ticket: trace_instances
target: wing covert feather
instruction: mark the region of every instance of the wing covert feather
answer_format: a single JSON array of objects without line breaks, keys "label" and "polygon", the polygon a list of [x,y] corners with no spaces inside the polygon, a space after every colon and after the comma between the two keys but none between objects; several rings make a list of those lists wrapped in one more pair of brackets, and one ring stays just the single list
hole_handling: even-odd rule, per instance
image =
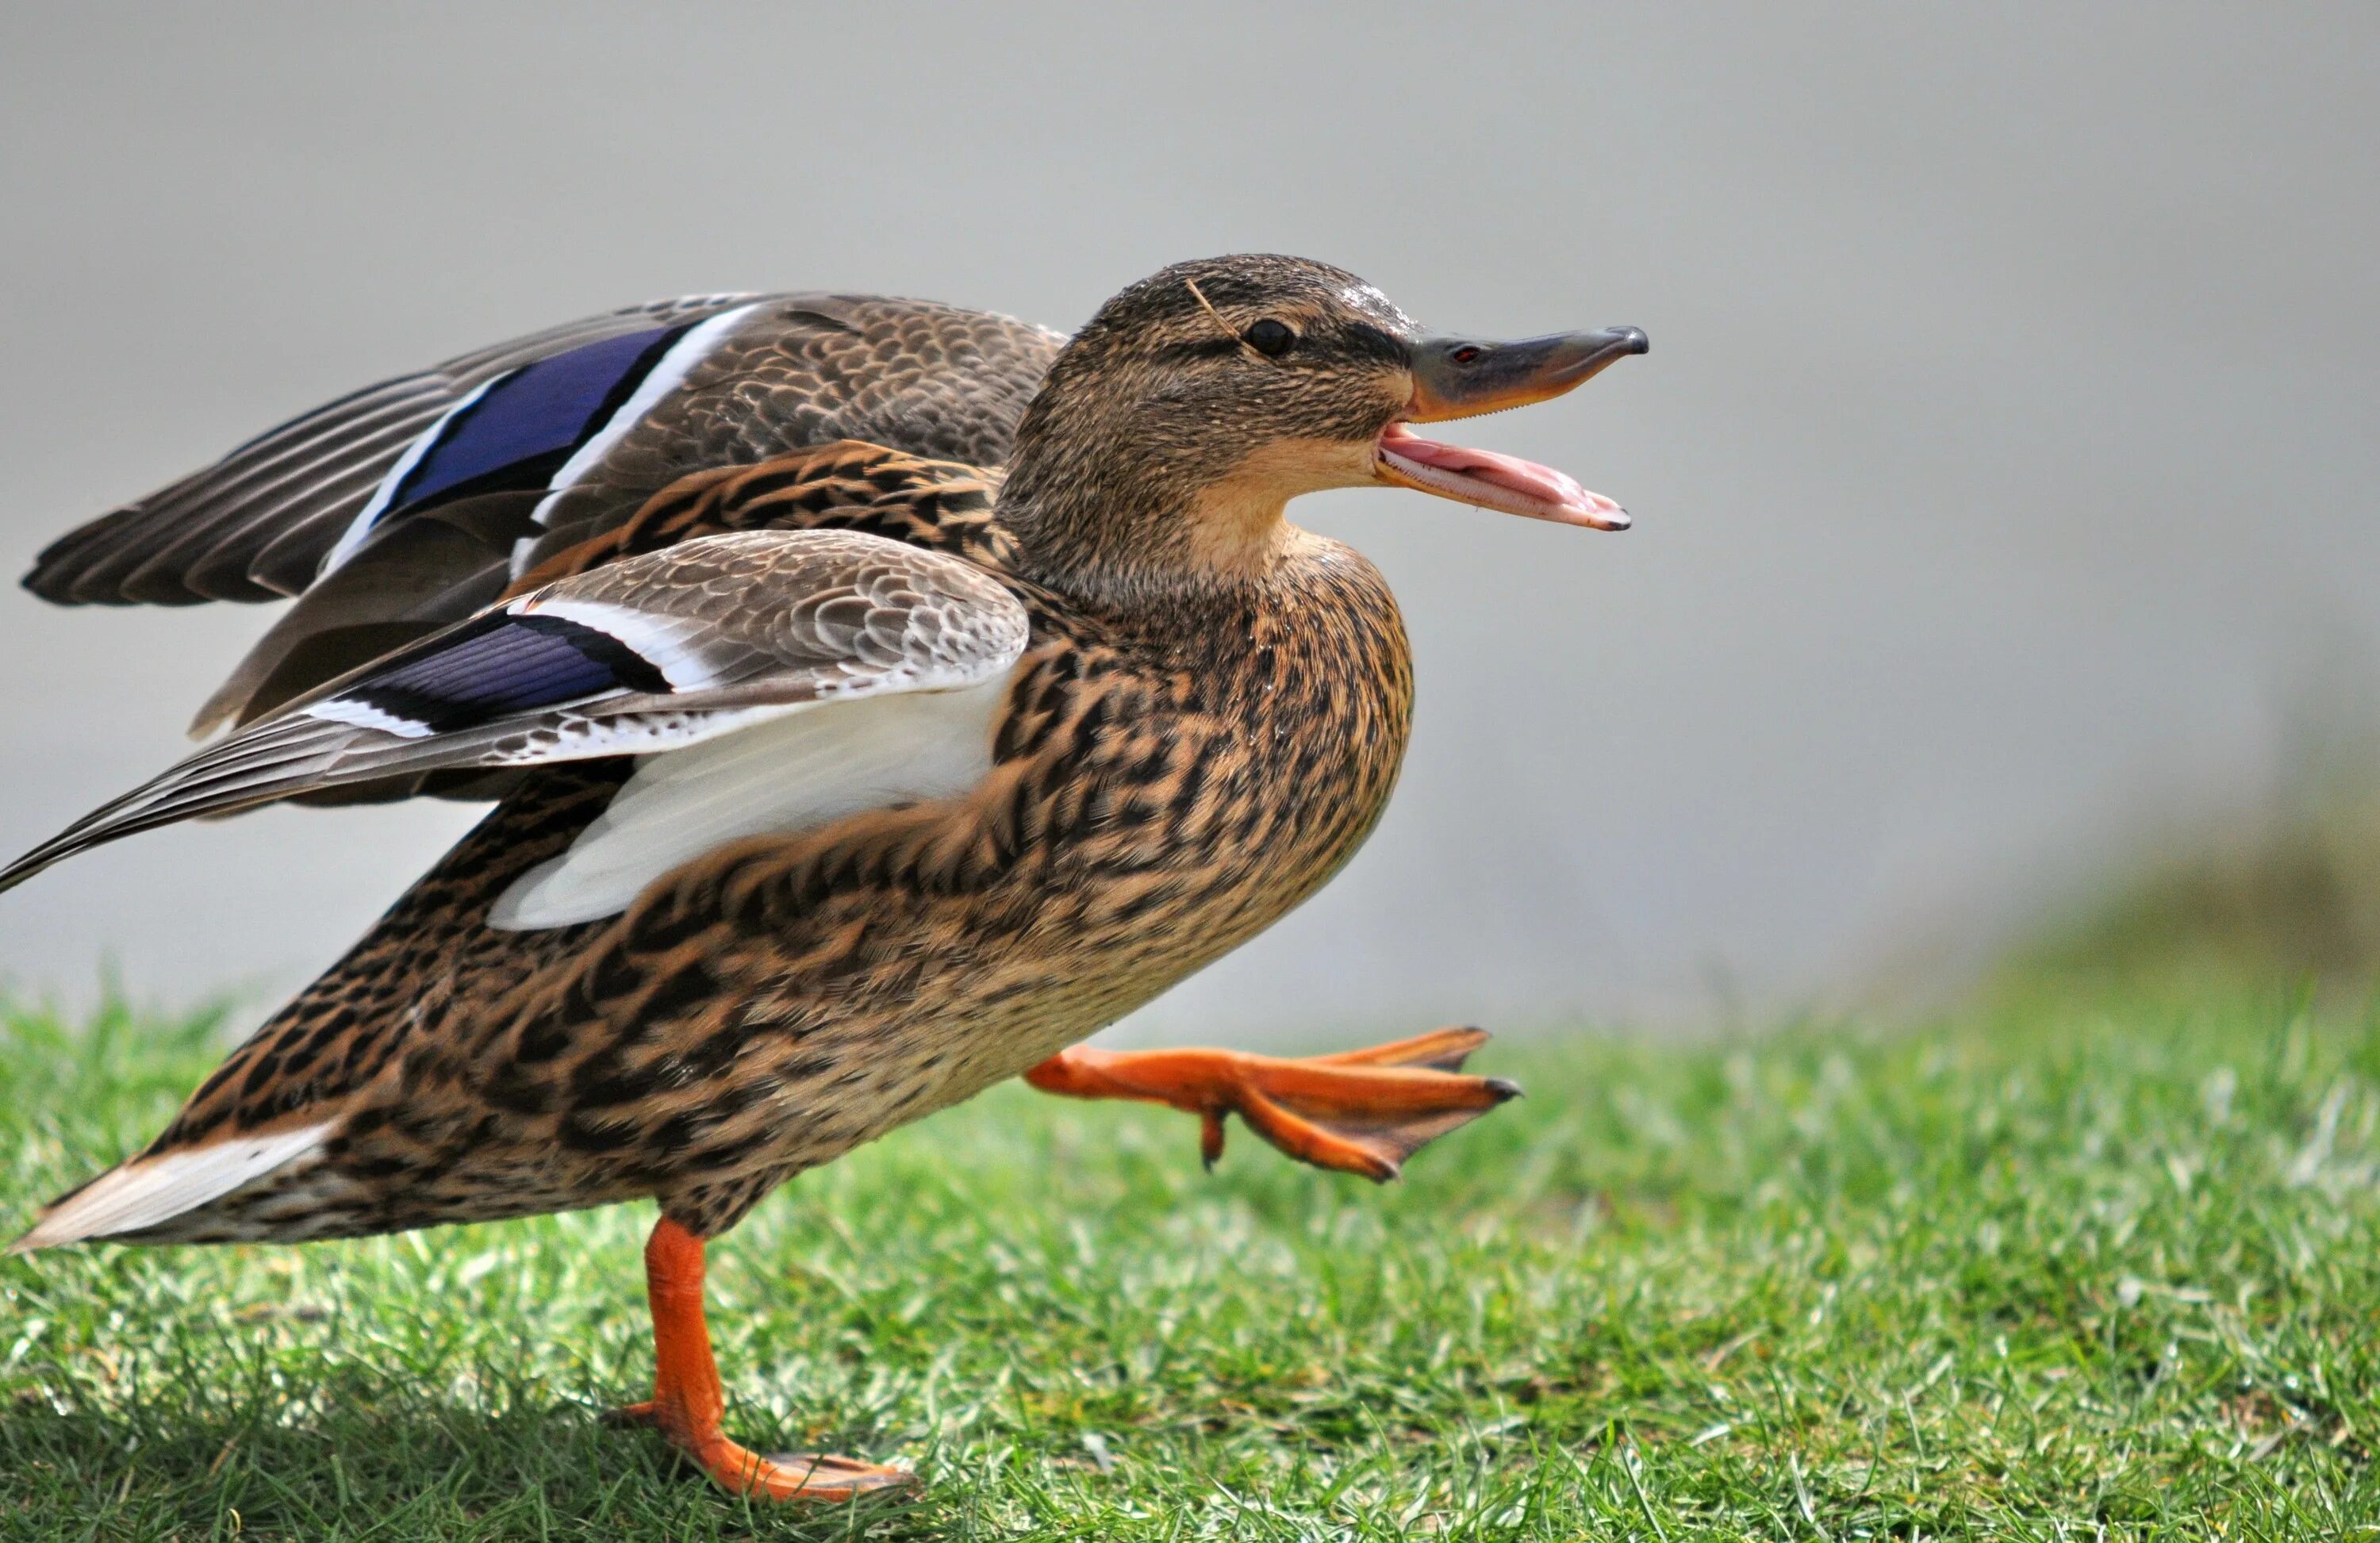
[{"label": "wing covert feather", "polygon": [[976,686],[1002,674],[1024,653],[1031,626],[1024,605],[990,574],[961,560],[856,531],[747,531],[701,537],[576,575],[492,608],[317,690],[95,811],[0,872],[1,890],[72,854],[144,829],[394,775],[668,752],[786,713],[855,699]]}]

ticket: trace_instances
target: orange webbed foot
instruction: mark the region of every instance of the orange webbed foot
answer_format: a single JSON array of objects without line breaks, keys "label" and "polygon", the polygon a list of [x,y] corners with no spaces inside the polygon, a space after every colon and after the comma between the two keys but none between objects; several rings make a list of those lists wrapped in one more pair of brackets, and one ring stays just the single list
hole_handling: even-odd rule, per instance
[{"label": "orange webbed foot", "polygon": [[774,1500],[835,1502],[914,1483],[914,1476],[904,1470],[832,1454],[803,1453],[764,1457],[722,1438],[706,1450],[688,1452],[719,1484],[732,1491]]},{"label": "orange webbed foot", "polygon": [[656,1356],[655,1398],[607,1412],[609,1423],[654,1428],[718,1483],[733,1492],[772,1500],[836,1502],[915,1481],[908,1471],[831,1454],[759,1455],[727,1438],[721,1428],[725,1399],[711,1353],[703,1309],[704,1241],[666,1216],[656,1226],[646,1248],[648,1291],[654,1319]]},{"label": "orange webbed foot", "polygon": [[776,1500],[840,1501],[862,1494],[914,1483],[914,1476],[908,1471],[830,1453],[758,1454],[716,1431],[680,1430],[658,1401],[646,1401],[604,1411],[605,1424],[659,1429],[670,1442],[725,1489]]},{"label": "orange webbed foot", "polygon": [[1158,1102],[1201,1116],[1203,1154],[1209,1166],[1222,1154],[1225,1115],[1237,1112],[1264,1139],[1298,1160],[1384,1181],[1396,1177],[1414,1150],[1519,1094],[1516,1084],[1460,1074],[1465,1059],[1489,1038],[1483,1029],[1446,1028],[1404,1040],[1318,1057],[1290,1059],[1214,1049],[1116,1051],[1076,1047],[1027,1072],[1027,1083],[1045,1091],[1083,1098],[1119,1098]]}]

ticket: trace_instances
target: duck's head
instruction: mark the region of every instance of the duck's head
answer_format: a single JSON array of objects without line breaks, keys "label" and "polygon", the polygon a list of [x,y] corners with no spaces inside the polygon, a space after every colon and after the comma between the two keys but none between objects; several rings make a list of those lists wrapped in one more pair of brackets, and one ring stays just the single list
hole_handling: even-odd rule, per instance
[{"label": "duck's head", "polygon": [[1080,591],[1122,597],[1189,584],[1223,583],[1260,573],[1290,536],[1282,507],[1297,494],[1337,487],[1393,484],[1481,507],[1596,529],[1625,529],[1626,512],[1556,470],[1511,456],[1442,443],[1415,433],[1414,425],[1481,415],[1562,395],[1621,358],[1647,351],[1646,336],[1633,326],[1501,342],[1426,334],[1375,288],[1348,273],[1304,259],[1250,254],[1176,264],[1118,293],[1064,347],[1022,421],[1002,507],[1031,570]]}]

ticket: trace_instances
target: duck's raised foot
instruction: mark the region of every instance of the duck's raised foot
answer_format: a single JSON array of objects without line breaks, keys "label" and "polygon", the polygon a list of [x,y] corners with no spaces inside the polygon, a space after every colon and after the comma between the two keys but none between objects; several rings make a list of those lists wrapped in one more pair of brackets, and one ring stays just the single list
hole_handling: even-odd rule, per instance
[{"label": "duck's raised foot", "polygon": [[1201,1116],[1203,1157],[1210,1166],[1223,1151],[1225,1115],[1237,1112],[1263,1138],[1297,1160],[1385,1181],[1397,1176],[1404,1160],[1421,1147],[1519,1094],[1519,1087],[1504,1079],[1461,1075],[1463,1060],[1489,1038],[1477,1027],[1445,1028],[1404,1040],[1326,1056],[1291,1059],[1217,1049],[1113,1051],[1076,1047],[1028,1071],[1025,1080],[1044,1091],[1082,1098],[1119,1098],[1162,1103]]}]

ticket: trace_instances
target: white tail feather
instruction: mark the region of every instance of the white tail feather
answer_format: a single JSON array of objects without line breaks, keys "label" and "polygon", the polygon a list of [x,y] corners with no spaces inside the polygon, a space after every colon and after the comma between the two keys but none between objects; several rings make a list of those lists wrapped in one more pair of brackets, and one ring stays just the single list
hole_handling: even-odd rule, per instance
[{"label": "white tail feather", "polygon": [[106,1172],[49,1211],[6,1251],[12,1255],[52,1245],[140,1232],[219,1198],[317,1148],[335,1122],[325,1122],[297,1129],[226,1139],[148,1159],[137,1159]]}]

